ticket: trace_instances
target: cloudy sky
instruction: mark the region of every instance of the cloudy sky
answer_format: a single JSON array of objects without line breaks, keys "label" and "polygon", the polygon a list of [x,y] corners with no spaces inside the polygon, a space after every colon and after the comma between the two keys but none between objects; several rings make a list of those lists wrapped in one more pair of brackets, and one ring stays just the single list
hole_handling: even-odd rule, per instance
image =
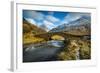
[{"label": "cloudy sky", "polygon": [[72,21],[74,21],[82,17],[83,16],[87,17],[88,19],[90,17],[90,13],[85,13],[71,12],[60,12],[56,11],[58,12],[54,11],[39,11],[27,10],[23,10],[23,16],[26,20],[35,25],[40,26],[45,25],[46,26],[48,30],[52,30],[51,29],[56,27],[62,24],[67,24]]}]

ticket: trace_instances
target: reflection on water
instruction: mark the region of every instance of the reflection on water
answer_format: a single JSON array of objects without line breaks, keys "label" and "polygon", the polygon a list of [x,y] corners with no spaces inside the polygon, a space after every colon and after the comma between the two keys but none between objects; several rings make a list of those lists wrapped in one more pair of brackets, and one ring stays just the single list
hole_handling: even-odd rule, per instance
[{"label": "reflection on water", "polygon": [[44,43],[34,44],[29,45],[26,49],[25,47],[25,50],[23,54],[23,61],[26,62],[33,62],[46,61],[56,61],[57,59],[57,54],[62,50],[64,46],[64,42],[62,41],[58,41],[52,40]]}]

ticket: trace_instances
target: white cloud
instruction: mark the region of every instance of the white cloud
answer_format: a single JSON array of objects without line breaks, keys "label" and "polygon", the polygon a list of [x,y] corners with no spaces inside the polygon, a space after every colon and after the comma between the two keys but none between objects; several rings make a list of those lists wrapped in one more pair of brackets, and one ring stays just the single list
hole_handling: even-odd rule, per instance
[{"label": "white cloud", "polygon": [[70,13],[66,15],[64,20],[65,20],[69,22],[69,21],[73,21],[78,19],[82,16],[78,13]]},{"label": "white cloud", "polygon": [[68,21],[66,20],[64,20],[60,22],[60,26],[62,24],[68,24]]},{"label": "white cloud", "polygon": [[65,22],[66,24],[72,21],[74,21],[81,18],[83,16],[89,17],[91,15],[88,13],[68,13],[65,17],[63,21],[62,20],[63,25]]},{"label": "white cloud", "polygon": [[41,22],[37,22],[37,25],[40,26],[44,23]]},{"label": "white cloud", "polygon": [[24,18],[30,23],[36,25],[36,23],[34,19],[28,18]]},{"label": "white cloud", "polygon": [[53,16],[49,15],[47,15],[46,18],[47,20],[53,23],[61,21],[59,19]]},{"label": "white cloud", "polygon": [[47,31],[51,30],[51,29],[56,27],[52,22],[45,20],[43,22],[43,26],[44,24],[47,29]]},{"label": "white cloud", "polygon": [[44,19],[44,14],[40,12],[34,11],[25,11],[24,15],[25,13],[26,15],[25,14],[26,18],[30,18],[34,19],[39,20],[39,21]]}]

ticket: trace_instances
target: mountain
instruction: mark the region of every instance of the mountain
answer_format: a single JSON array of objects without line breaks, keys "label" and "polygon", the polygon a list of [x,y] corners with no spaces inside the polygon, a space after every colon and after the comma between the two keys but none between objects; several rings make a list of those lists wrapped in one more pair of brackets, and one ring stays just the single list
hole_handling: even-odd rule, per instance
[{"label": "mountain", "polygon": [[90,32],[91,28],[91,25],[90,27],[91,23],[91,20],[84,17],[81,17],[81,18],[71,22],[67,24],[63,24],[49,31],[50,32],[67,32],[68,33],[78,35],[76,34],[85,35],[90,35],[91,30]]},{"label": "mountain", "polygon": [[32,32],[33,34],[40,33],[45,33],[46,31],[40,28],[34,24],[29,23],[24,17],[23,19],[23,33],[25,33]]}]

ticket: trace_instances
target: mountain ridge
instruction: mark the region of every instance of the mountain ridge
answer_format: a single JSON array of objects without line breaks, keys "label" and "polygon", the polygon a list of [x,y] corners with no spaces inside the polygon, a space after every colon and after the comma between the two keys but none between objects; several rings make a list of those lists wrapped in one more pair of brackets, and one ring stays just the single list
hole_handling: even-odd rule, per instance
[{"label": "mountain ridge", "polygon": [[79,34],[90,35],[91,31],[91,29],[90,24],[91,24],[88,19],[82,18],[79,19],[75,21],[73,21],[68,24],[64,24],[57,27],[49,31],[50,32],[62,32],[60,31],[64,32],[67,32],[68,34],[68,32],[72,34]]},{"label": "mountain ridge", "polygon": [[42,33],[46,32],[46,31],[35,25],[30,23],[26,20],[25,19],[24,17],[23,20],[23,32],[25,33],[32,32],[33,34]]}]

